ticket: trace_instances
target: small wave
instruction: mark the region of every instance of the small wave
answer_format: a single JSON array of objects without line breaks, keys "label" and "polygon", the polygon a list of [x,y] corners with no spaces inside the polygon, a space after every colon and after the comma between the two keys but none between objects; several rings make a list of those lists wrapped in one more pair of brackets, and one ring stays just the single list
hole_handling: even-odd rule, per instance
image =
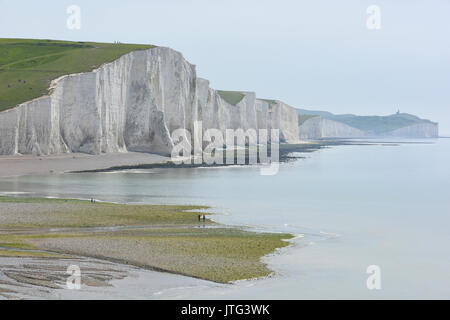
[{"label": "small wave", "polygon": [[121,170],[105,171],[99,172],[97,173],[104,174],[121,174],[125,173],[134,174],[154,174],[158,173],[154,170],[152,169],[128,169],[126,170]]},{"label": "small wave", "polygon": [[343,236],[342,235],[335,233],[320,231],[319,233],[323,235],[324,235],[336,238],[339,237]]},{"label": "small wave", "polygon": [[32,194],[32,192],[0,192],[0,195],[19,195],[28,194]]},{"label": "small wave", "polygon": [[247,168],[250,166],[248,165],[240,165],[236,164],[234,165],[230,165],[212,166],[201,166],[194,169],[210,169],[208,170],[227,169],[243,168]]},{"label": "small wave", "polygon": [[291,224],[287,223],[283,225],[286,227],[298,229],[302,229],[315,231],[319,232],[319,231],[313,228],[299,225]]},{"label": "small wave", "polygon": [[[175,292],[181,290],[183,291],[191,289],[209,289],[213,287],[214,286],[197,285],[199,286],[183,286],[165,289],[157,292],[153,293],[153,295],[158,296],[171,292]],[[206,280],[199,280],[202,281],[208,281]]]}]

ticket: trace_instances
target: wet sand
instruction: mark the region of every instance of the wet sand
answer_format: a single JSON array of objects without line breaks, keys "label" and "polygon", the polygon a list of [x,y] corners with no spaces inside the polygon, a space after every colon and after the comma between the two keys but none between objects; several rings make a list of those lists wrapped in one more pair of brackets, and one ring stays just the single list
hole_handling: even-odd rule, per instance
[{"label": "wet sand", "polygon": [[[95,203],[80,200],[10,197],[0,197],[0,299],[114,299],[118,298],[135,299],[153,299],[163,298],[162,292],[172,291],[178,288],[206,286],[221,287],[238,280],[265,277],[273,273],[260,258],[279,249],[289,245],[283,240],[292,238],[287,234],[257,233],[217,224],[208,219],[198,222],[198,214],[205,213],[205,207],[187,206],[133,205],[105,203]],[[78,266],[82,271],[83,290],[68,290],[66,286],[67,268],[72,265]]]},{"label": "wet sand", "polygon": [[171,158],[153,154],[141,153],[132,153],[116,153],[97,155],[90,155],[77,153],[75,154],[67,154],[51,156],[18,155],[14,156],[0,156],[0,178],[5,177],[29,175],[54,174],[74,171],[95,170],[105,169],[116,166],[136,166],[144,164],[153,164],[167,161]]},{"label": "wet sand", "polygon": [[[119,299],[160,299],[163,292],[189,287],[199,288],[204,286],[213,287],[225,286],[206,281],[183,276],[146,270],[131,266],[97,259],[80,257],[69,257],[64,259],[44,258],[34,258],[0,257],[0,300],[44,299],[48,300],[71,299],[83,300],[92,299],[112,300]],[[69,276],[66,269],[70,266],[78,266],[81,271],[81,289],[69,289],[66,282]]]}]

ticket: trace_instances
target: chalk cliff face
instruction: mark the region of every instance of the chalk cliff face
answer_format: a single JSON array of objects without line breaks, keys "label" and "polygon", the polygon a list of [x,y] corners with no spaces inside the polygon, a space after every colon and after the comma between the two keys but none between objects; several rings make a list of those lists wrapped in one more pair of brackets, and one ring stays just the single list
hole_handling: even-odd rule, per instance
[{"label": "chalk cliff face", "polygon": [[298,120],[293,122],[293,119],[299,119],[295,109],[288,105],[280,101],[270,100],[263,100],[257,99],[257,112],[258,126],[262,127],[266,127],[269,129],[280,129],[280,141],[288,143],[298,143],[299,131]]},{"label": "chalk cliff face", "polygon": [[235,105],[231,105],[221,98],[217,92],[209,87],[209,82],[196,76],[195,67],[186,61],[181,54],[168,48],[157,47],[147,50],[132,52],[92,72],[64,76],[52,82],[52,89],[49,95],[22,104],[12,109],[0,113],[0,155],[21,154],[35,154],[44,155],[74,152],[80,152],[93,154],[134,151],[170,154],[174,143],[171,138],[171,134],[175,129],[185,128],[193,134],[194,121],[203,121],[203,129],[216,128],[222,131],[226,129],[280,129],[280,137],[283,142],[297,143],[299,135],[296,110],[279,101],[269,102],[257,99],[254,93],[245,93],[244,99]]},{"label": "chalk cliff face", "polygon": [[411,138],[409,137],[422,138],[436,138],[439,136],[439,132],[438,125],[433,123],[420,123],[398,129],[387,133],[386,135],[396,137]]},{"label": "chalk cliff face", "polygon": [[365,132],[342,123],[317,116],[309,119],[304,122],[299,128],[299,134],[301,139],[309,139],[332,138],[342,138],[359,137],[363,137],[366,135]]},{"label": "chalk cliff face", "polygon": [[244,98],[234,106],[230,104],[220,97],[217,91],[209,87],[209,81],[200,78],[197,79],[198,99],[198,119],[203,120],[203,129],[214,128],[219,129],[225,138],[225,129],[242,129],[245,131],[249,129],[267,129],[268,138],[270,139],[270,129],[279,129],[281,142],[292,143],[298,143],[299,139],[297,117],[295,109],[280,101],[272,101],[257,99],[255,93],[249,92],[243,92]]}]

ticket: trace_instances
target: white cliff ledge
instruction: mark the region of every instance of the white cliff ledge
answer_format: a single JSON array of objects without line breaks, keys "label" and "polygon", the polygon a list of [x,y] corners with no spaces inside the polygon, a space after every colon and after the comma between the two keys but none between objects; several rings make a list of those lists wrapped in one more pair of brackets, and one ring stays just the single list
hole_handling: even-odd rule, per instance
[{"label": "white cliff ledge", "polygon": [[194,121],[203,121],[203,131],[209,128],[226,129],[280,129],[280,139],[285,142],[292,143],[298,142],[299,136],[297,114],[295,109],[281,102],[256,99],[255,94],[243,92],[244,98],[234,106],[223,99],[217,91],[210,88],[207,80],[197,78],[195,67],[186,61],[180,53],[169,48],[157,47],[151,49],[131,52],[111,63],[105,64],[93,72],[67,75],[53,81],[51,93],[46,96],[21,104],[14,108],[0,113],[0,155],[28,154],[45,155],[79,152],[91,154],[112,153],[133,151],[166,154],[170,154],[173,144],[170,133],[177,129],[186,128],[192,133]]}]

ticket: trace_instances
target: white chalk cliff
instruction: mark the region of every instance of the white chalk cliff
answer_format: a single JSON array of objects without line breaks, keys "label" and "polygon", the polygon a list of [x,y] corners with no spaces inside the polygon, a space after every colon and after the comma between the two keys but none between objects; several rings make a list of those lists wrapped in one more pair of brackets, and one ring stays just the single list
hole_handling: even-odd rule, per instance
[{"label": "white chalk cliff", "polygon": [[439,136],[439,128],[437,124],[431,123],[418,123],[391,131],[386,134],[388,136],[406,138],[412,137],[421,138],[435,138]]},{"label": "white chalk cliff", "polygon": [[343,123],[327,119],[318,116],[306,120],[303,124],[299,126],[299,133],[301,139],[310,139],[333,138],[342,138],[359,137],[363,137],[366,135],[365,132],[347,125]]},{"label": "white chalk cliff", "polygon": [[244,99],[235,105],[228,104],[215,90],[210,88],[207,80],[197,78],[195,67],[186,61],[180,53],[168,48],[158,47],[152,49],[132,52],[91,72],[63,76],[53,81],[49,95],[21,104],[14,108],[0,113],[0,155],[27,154],[44,155],[77,152],[93,154],[134,151],[170,154],[174,143],[171,138],[171,134],[175,129],[185,128],[192,133],[194,121],[203,121],[203,129],[216,128],[221,130],[230,129],[280,129],[280,137],[283,142],[296,143],[299,138],[298,118],[295,109],[281,102],[256,99],[255,93],[244,93]]},{"label": "white chalk cliff", "polygon": [[299,127],[299,137],[303,140],[309,140],[328,138],[360,138],[364,137],[368,138],[373,137],[390,137],[413,138],[437,138],[439,135],[439,127],[437,123],[427,122],[413,124],[394,130],[380,133],[376,133],[369,131],[365,131],[348,125],[342,122],[327,119],[317,116],[306,120]]}]

